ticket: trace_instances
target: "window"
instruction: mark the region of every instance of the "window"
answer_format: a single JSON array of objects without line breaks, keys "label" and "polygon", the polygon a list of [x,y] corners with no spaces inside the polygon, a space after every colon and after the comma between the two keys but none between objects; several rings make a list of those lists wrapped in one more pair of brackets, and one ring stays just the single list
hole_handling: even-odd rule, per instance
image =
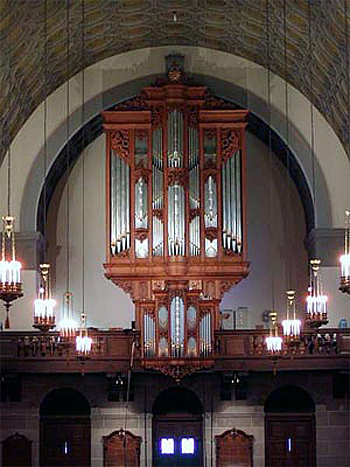
[{"label": "window", "polygon": [[181,441],[181,454],[194,454],[195,449],[195,445],[194,438],[182,438]]},{"label": "window", "polygon": [[161,454],[170,455],[174,454],[174,439],[172,438],[162,438],[160,444],[160,448]]}]

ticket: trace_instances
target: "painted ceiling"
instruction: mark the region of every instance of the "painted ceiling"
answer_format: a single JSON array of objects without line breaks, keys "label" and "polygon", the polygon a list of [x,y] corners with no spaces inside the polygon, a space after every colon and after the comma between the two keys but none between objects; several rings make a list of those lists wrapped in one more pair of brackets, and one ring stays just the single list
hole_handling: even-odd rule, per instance
[{"label": "painted ceiling", "polygon": [[[266,0],[85,0],[85,37],[84,46],[86,67],[115,54],[139,48],[166,45],[183,45],[207,47],[235,54],[265,66],[267,62]],[[1,141],[12,139],[31,114],[44,98],[45,92],[49,94],[80,70],[82,65],[82,0],[70,0],[69,23],[69,34],[67,26],[67,0],[47,0],[47,35],[44,26],[44,0],[0,0],[0,30],[1,34],[0,51],[1,63],[0,76],[1,90],[0,95]],[[311,33],[313,48],[312,61],[313,77],[313,92],[311,96],[309,78],[310,74],[309,45],[308,0],[303,0],[269,0],[269,23],[271,70],[282,77],[312,100],[349,150],[348,97],[344,8],[343,0],[311,0]],[[284,39],[284,1],[287,21],[287,51],[285,68]],[[69,38],[69,66],[67,66],[67,38]],[[45,56],[48,64],[45,76]],[[45,49],[45,36],[49,40]]]}]

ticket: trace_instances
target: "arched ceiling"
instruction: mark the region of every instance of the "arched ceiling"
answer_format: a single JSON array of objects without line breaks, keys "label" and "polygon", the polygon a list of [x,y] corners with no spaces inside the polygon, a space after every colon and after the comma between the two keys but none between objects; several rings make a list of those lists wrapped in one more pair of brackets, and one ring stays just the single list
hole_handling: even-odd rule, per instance
[{"label": "arched ceiling", "polygon": [[[186,45],[207,47],[235,54],[262,65],[266,67],[266,4],[264,0],[85,0],[85,64],[88,66],[110,56],[138,48],[166,45]],[[0,82],[0,111],[2,134],[2,141],[10,135],[11,141],[23,124],[45,96],[44,0],[0,0],[1,59]],[[345,146],[349,149],[349,126],[347,118],[347,96],[346,59],[343,6],[343,0],[311,0],[313,48],[314,94],[313,98],[316,106],[333,128]],[[272,71],[285,79],[310,99],[308,40],[308,0],[286,0],[287,24],[287,69],[285,74],[284,55],[283,0],[269,0]],[[70,0],[69,35],[67,29],[66,0],[47,0],[47,94],[51,93],[71,76],[82,69],[82,41],[81,37],[82,0]],[[70,42],[69,63],[67,68],[67,36]],[[172,11],[176,11],[176,23]]]}]

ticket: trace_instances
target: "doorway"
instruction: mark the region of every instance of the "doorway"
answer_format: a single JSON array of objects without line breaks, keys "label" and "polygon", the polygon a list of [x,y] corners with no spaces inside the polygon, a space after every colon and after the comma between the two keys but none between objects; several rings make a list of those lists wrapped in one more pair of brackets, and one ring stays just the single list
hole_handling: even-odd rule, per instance
[{"label": "doorway", "polygon": [[311,397],[307,392],[300,388],[292,386],[287,386],[274,391],[268,398],[265,404],[265,463],[266,467],[316,467],[316,462],[315,409],[315,404]]},{"label": "doorway", "polygon": [[203,464],[203,445],[202,406],[196,394],[185,388],[175,387],[162,392],[155,401],[153,408],[153,467],[171,466],[182,467],[201,467]]},{"label": "doorway", "polygon": [[68,388],[61,388],[53,391],[47,395],[41,405],[40,412],[40,467],[56,466],[65,467],[90,467],[91,463],[90,458],[91,431],[90,414],[90,407],[84,396],[78,391]]}]

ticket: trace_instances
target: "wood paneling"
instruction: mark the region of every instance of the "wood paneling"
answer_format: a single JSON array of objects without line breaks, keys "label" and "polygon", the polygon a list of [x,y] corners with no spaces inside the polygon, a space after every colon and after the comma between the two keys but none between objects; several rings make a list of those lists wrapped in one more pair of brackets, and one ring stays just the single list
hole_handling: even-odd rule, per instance
[{"label": "wood paneling", "polygon": [[103,437],[104,457],[104,467],[140,467],[140,450],[141,438],[132,434],[128,431],[119,430],[111,433],[110,435]]},{"label": "wood paneling", "polygon": [[253,467],[253,436],[247,434],[240,430],[231,429],[225,432],[222,435],[216,436],[216,451],[217,467]]},{"label": "wood paneling", "polygon": [[5,439],[2,443],[2,467],[28,467],[32,465],[31,460],[31,446],[32,442],[22,435],[18,433],[16,433]]}]

